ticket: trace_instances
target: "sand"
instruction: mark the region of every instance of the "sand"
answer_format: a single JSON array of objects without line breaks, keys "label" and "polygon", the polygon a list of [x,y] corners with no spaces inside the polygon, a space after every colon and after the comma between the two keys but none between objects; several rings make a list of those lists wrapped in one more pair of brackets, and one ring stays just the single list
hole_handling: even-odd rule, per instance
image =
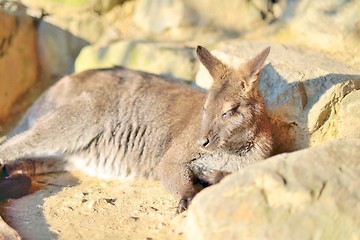
[{"label": "sand", "polygon": [[118,180],[106,181],[87,176],[78,172],[47,175],[35,180],[45,186],[42,189],[16,200],[9,200],[2,208],[3,215],[7,222],[20,233],[24,239],[124,239],[142,239],[147,240],[154,239],[184,239],[183,228],[187,212],[179,215],[175,215],[177,200],[161,186],[159,181],[142,180],[120,181]]}]

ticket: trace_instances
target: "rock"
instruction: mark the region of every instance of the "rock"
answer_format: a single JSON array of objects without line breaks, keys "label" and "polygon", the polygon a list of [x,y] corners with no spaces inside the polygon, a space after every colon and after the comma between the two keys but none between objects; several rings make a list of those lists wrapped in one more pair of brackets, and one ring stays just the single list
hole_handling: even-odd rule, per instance
[{"label": "rock", "polygon": [[[232,66],[237,66],[246,60],[254,56],[267,46],[271,45],[271,52],[268,59],[268,63],[265,67],[260,80],[260,88],[267,102],[269,115],[274,122],[275,152],[293,151],[315,145],[338,136],[340,120],[338,112],[342,99],[351,92],[360,88],[360,72],[345,66],[337,61],[328,58],[322,54],[293,46],[274,43],[252,41],[254,42],[225,43],[212,52],[222,60]],[[207,89],[211,84],[212,78],[202,65],[196,76],[196,84]]]},{"label": "rock", "polygon": [[360,139],[350,139],[335,140],[319,146],[288,154],[282,154],[253,165],[227,177],[219,184],[204,190],[197,195],[190,206],[185,229],[188,239],[290,239],[360,239],[360,183],[356,180],[360,173],[359,157],[360,153]]},{"label": "rock", "polygon": [[[216,29],[221,32],[228,33],[234,35],[234,32],[240,32],[250,30],[259,25],[263,24],[265,19],[268,20],[280,15],[284,4],[273,3],[273,1],[261,0],[237,0],[217,1],[199,0],[195,1],[191,0],[139,0],[135,15],[135,20],[138,25],[144,29],[151,32],[159,33],[171,28],[177,28],[196,24],[198,26],[209,26]],[[241,15],[241,21],[238,20]]]},{"label": "rock", "polygon": [[191,23],[191,15],[187,16],[187,12],[183,1],[175,0],[139,0],[136,8],[134,18],[136,23],[142,28],[148,31],[152,32],[159,33],[167,29],[172,28],[179,27],[183,25],[187,25]]},{"label": "rock", "polygon": [[[21,2],[30,8],[36,8],[43,9],[47,12],[53,14],[57,14],[59,11],[60,15],[61,9],[64,10],[68,11],[72,9],[74,11],[79,11],[83,10],[92,6],[97,0],[71,0],[73,1],[61,0],[22,0]],[[61,12],[65,15],[67,13]]]},{"label": "rock", "polygon": [[27,13],[34,17],[43,19],[45,22],[55,26],[63,30],[71,33],[71,34],[88,42],[94,43],[101,37],[107,26],[103,18],[102,13],[112,9],[116,4],[122,2],[122,0],[77,0],[73,1],[43,0],[25,0],[21,2],[27,5]]},{"label": "rock", "polygon": [[[105,28],[102,17],[98,14],[99,12],[94,8],[99,8],[98,11],[106,11],[102,8],[110,9],[118,3],[123,2],[120,0],[109,0],[105,1],[89,0],[65,1],[48,1],[42,0],[38,1],[26,0],[22,2],[26,5],[25,12],[41,19],[38,24],[38,50],[41,70],[44,78],[49,79],[59,78],[74,71],[74,63],[75,59],[82,48],[90,43],[93,43],[99,40],[103,33]],[[44,13],[48,14],[43,16]]]},{"label": "rock", "polygon": [[59,78],[74,71],[74,63],[77,56],[82,48],[89,43],[83,39],[76,36],[70,32],[58,26],[56,26],[46,21],[40,21],[38,28],[38,36],[39,56],[42,72],[45,77],[50,79]]},{"label": "rock", "polygon": [[93,0],[92,3],[91,7],[95,10],[94,11],[100,14],[103,14],[109,11],[115,7],[115,6],[123,4],[123,3],[128,0]]},{"label": "rock", "polygon": [[360,58],[357,57],[360,50],[360,16],[358,12],[360,8],[360,2],[355,0],[343,1],[334,0],[324,1],[313,1],[309,0],[299,1],[294,1],[288,0],[287,3],[289,5],[282,14],[281,19],[285,21],[285,28],[281,27],[280,34],[287,38],[314,49],[321,50],[329,52],[336,57],[345,58],[346,64],[357,68],[360,64]]},{"label": "rock", "polygon": [[45,16],[44,20],[49,23],[62,29],[65,31],[67,31],[78,38],[82,39],[87,42],[94,43],[99,39],[104,32],[106,27],[104,25],[101,18],[95,14],[87,13],[72,13],[78,15],[75,17],[71,15],[63,16],[56,16],[58,15],[46,17]]},{"label": "rock", "polygon": [[339,120],[338,135],[342,137],[353,136],[359,137],[360,139],[360,91],[358,90],[359,91],[354,91],[345,96],[340,104],[339,109]]},{"label": "rock", "polygon": [[194,79],[195,73],[195,62],[194,49],[181,46],[174,44],[157,43],[136,41],[118,41],[120,42],[113,43],[105,47],[88,46],[82,49],[75,63],[75,68],[76,72],[82,71],[87,69],[105,67],[112,67],[116,65],[120,65],[135,69],[182,79],[189,80]]},{"label": "rock", "polygon": [[[282,7],[277,3],[272,2],[282,2],[280,1],[254,0],[238,0],[216,1],[199,0],[195,1],[189,0],[184,0],[185,4],[189,10],[196,18],[198,23],[201,25],[216,27],[220,31],[231,33],[232,32],[241,32],[248,31],[263,25],[264,20],[271,20],[275,15],[279,15],[278,11],[281,11]],[[278,8],[279,10],[273,10]]]},{"label": "rock", "polygon": [[[144,32],[140,31],[139,27],[135,24],[134,19],[134,14],[137,1],[127,1],[122,4],[115,6],[112,10],[106,13],[103,17],[104,24],[109,27],[105,29],[105,30],[101,38],[108,34],[108,32],[112,32],[116,31],[118,36],[116,40],[117,41],[120,39],[144,39]],[[101,39],[95,44],[98,44]]]},{"label": "rock", "polygon": [[24,14],[22,11],[16,12],[5,11],[0,9],[0,21],[1,25],[0,38],[0,121],[4,120],[9,114],[16,100],[32,86],[37,79],[39,74],[38,70],[37,47],[36,28],[34,19]]},{"label": "rock", "polygon": [[74,0],[70,1],[48,0],[23,0],[22,2],[26,5],[31,8],[35,8],[42,9],[51,14],[59,15],[66,15],[66,11],[74,11],[79,12],[86,11],[93,12],[99,14],[103,14],[109,11],[114,7],[121,4],[127,0]]},{"label": "rock", "polygon": [[[359,101],[355,101],[355,99],[347,96],[350,94],[353,95],[360,87],[359,74],[346,81],[337,84],[329,88],[324,95],[320,96],[318,100],[309,111],[308,116],[308,128],[310,136],[310,145],[316,145],[330,139],[346,136],[360,129],[360,115],[348,114],[354,118],[349,118],[345,113],[347,108],[353,108],[356,112],[356,107],[358,107]],[[337,81],[337,76],[330,75],[323,80],[327,81]],[[348,124],[348,126],[344,126],[344,122]],[[322,84],[320,79],[318,85]],[[349,103],[349,99],[354,100]]]}]

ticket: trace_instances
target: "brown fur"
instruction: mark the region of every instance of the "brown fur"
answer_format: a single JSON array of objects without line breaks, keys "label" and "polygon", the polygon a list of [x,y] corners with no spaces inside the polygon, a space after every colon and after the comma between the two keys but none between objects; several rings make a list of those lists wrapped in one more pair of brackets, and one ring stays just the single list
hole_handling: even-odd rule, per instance
[{"label": "brown fur", "polygon": [[[269,47],[253,59],[236,69],[229,68],[204,48],[199,46],[197,50],[198,57],[214,78],[214,83],[208,94],[184,84],[177,83],[156,75],[120,68],[91,70],[65,77],[43,94],[28,111],[23,119],[10,135],[9,139],[0,145],[0,164],[3,168],[0,186],[0,191],[11,193],[8,189],[12,185],[28,187],[29,183],[27,174],[33,175],[81,168],[85,171],[100,177],[123,178],[136,177],[159,178],[170,191],[180,198],[178,212],[185,210],[199,189],[195,186],[199,183],[204,186],[215,184],[228,174],[269,156],[272,148],[271,130],[264,102],[258,89],[257,84],[263,64],[269,52]],[[26,194],[26,190],[18,192]]]}]

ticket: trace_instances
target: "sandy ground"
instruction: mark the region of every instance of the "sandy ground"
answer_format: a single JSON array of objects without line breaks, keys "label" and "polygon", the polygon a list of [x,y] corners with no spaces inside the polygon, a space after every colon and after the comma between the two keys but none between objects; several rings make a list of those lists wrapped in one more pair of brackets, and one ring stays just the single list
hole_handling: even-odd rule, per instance
[{"label": "sandy ground", "polygon": [[184,239],[183,229],[186,213],[175,215],[175,208],[178,202],[156,181],[138,180],[121,182],[117,180],[107,181],[93,178],[80,173],[79,172],[48,175],[35,180],[48,183],[42,189],[20,199],[8,201],[2,208],[2,212],[7,222],[20,233],[24,239],[135,239],[142,239],[146,240],[157,239]]}]

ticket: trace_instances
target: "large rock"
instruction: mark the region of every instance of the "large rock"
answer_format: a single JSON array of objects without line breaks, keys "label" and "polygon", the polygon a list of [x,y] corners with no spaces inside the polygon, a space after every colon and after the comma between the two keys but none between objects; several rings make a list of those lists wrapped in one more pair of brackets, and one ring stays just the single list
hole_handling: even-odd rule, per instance
[{"label": "large rock", "polygon": [[72,33],[65,28],[60,27],[55,25],[51,23],[46,20],[39,22],[38,29],[38,35],[39,57],[42,73],[44,77],[52,79],[61,77],[67,74],[74,72],[74,64],[75,60],[79,53],[82,48],[88,44],[88,42]]},{"label": "large rock", "polygon": [[145,30],[157,33],[159,33],[170,28],[180,27],[181,26],[190,24],[192,21],[192,17],[188,13],[186,9],[183,1],[175,0],[139,0],[135,11],[134,18],[135,22],[141,27]]},{"label": "large rock", "polygon": [[323,145],[292,153],[279,155],[260,163],[255,164],[235,174],[229,176],[220,183],[201,192],[194,199],[189,210],[185,229],[188,239],[229,239],[295,239],[325,239],[329,240],[346,239],[360,239],[360,183],[357,179],[360,174],[359,158],[360,154],[360,139],[346,139],[332,141]]},{"label": "large rock", "polygon": [[96,42],[102,35],[105,27],[102,18],[94,8],[100,4],[105,9],[110,9],[122,0],[109,0],[105,1],[89,0],[61,1],[48,1],[42,0],[38,1],[26,0],[21,3],[15,2],[11,4],[15,6],[23,12],[37,19],[36,27],[37,29],[37,51],[39,56],[40,68],[42,74],[41,77],[45,79],[50,79],[59,78],[74,71],[74,61],[81,49],[90,42]]},{"label": "large rock", "polygon": [[64,16],[58,16],[58,15],[46,17],[44,19],[45,21],[66,31],[70,33],[74,36],[90,43],[94,43],[100,39],[106,28],[105,24],[102,20],[102,18],[97,15],[93,13],[75,13],[77,12]]},{"label": "large rock", "polygon": [[241,32],[251,30],[263,24],[265,20],[269,20],[279,15],[284,7],[284,4],[279,4],[280,1],[256,0],[235,0],[217,1],[199,0],[195,1],[189,0],[184,0],[186,6],[196,17],[198,19],[198,23],[202,25],[206,25],[215,27],[226,32],[233,32],[231,31]]},{"label": "large rock", "polygon": [[339,125],[338,130],[340,138],[341,137],[351,136],[360,137],[360,91],[358,90],[359,91],[354,91],[345,96],[340,104],[339,117]]},{"label": "large rock", "polygon": [[[187,26],[191,25],[206,26],[217,31],[233,35],[235,33],[250,30],[262,24],[267,20],[271,19],[279,15],[285,4],[278,4],[274,1],[260,0],[235,0],[217,1],[199,0],[195,1],[191,0],[139,0],[137,6],[135,14],[135,22],[141,27],[149,31],[159,33],[167,29]],[[241,15],[241,20],[238,19]]]},{"label": "large rock", "polygon": [[107,67],[112,67],[116,65],[120,65],[135,69],[182,79],[189,80],[193,80],[195,75],[195,62],[194,49],[174,44],[157,43],[136,41],[120,41],[111,44],[106,47],[88,46],[82,49],[82,50],[75,62],[75,69],[77,72],[92,68]]},{"label": "large rock", "polygon": [[[124,0],[78,0],[70,1],[48,0],[25,0],[21,2],[26,5],[28,14],[37,18],[41,18],[48,24],[55,26],[60,29],[68,32],[77,37],[91,43],[95,43],[101,36],[104,32],[107,26],[103,19],[103,14],[122,2]],[[61,41],[70,41],[61,37]]]},{"label": "large rock", "polygon": [[356,0],[341,1],[337,0],[320,1],[304,0],[300,1],[286,0],[288,6],[280,18],[285,22],[285,27],[280,28],[280,35],[289,40],[294,41],[318,50],[323,50],[331,53],[336,57],[340,59],[344,59],[348,65],[356,67],[359,69],[360,63],[359,53],[360,49],[360,17],[359,13],[360,7],[360,1]]},{"label": "large rock", "polygon": [[37,79],[38,75],[38,68],[36,27],[34,19],[26,15],[22,12],[13,12],[5,11],[0,9],[0,24],[1,28],[0,33],[0,121],[4,120],[9,114],[13,105],[17,99],[29,89]]},{"label": "large rock", "polygon": [[[258,53],[267,46],[271,45],[271,52],[268,59],[268,63],[265,67],[260,80],[260,88],[267,102],[269,114],[273,120],[276,145],[275,152],[291,151],[308,147],[342,135],[341,131],[349,131],[340,126],[343,115],[339,115],[339,109],[343,98],[351,92],[360,88],[360,72],[352,69],[317,52],[302,49],[294,46],[265,42],[242,42],[238,43],[223,43],[213,53],[225,62],[232,66],[237,66]],[[201,66],[196,77],[196,83],[202,87],[207,88],[211,85],[212,79],[205,68]],[[360,126],[360,118],[352,123],[352,127],[356,128]]]},{"label": "large rock", "polygon": [[59,15],[66,15],[68,11],[74,11],[78,12],[85,11],[94,12],[99,14],[103,14],[109,11],[117,5],[121,4],[127,0],[64,0],[22,0],[22,3],[32,8],[42,9],[51,14]]}]

